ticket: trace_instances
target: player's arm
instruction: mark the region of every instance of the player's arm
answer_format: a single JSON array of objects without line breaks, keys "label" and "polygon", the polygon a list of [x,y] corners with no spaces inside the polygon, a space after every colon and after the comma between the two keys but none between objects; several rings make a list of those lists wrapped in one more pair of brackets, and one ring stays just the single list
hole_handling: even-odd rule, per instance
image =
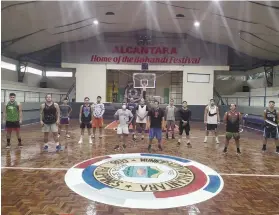
[{"label": "player's arm", "polygon": [[114,115],[115,120],[118,120],[119,115],[119,111],[118,109]]},{"label": "player's arm", "polygon": [[220,116],[219,109],[220,108],[216,107],[217,117],[217,121],[219,125],[220,122]]},{"label": "player's arm", "polygon": [[139,114],[139,104],[136,108],[136,116],[140,118],[141,118]]},{"label": "player's arm", "polygon": [[277,110],[277,125],[279,122],[279,112]]},{"label": "player's arm", "polygon": [[162,109],[162,122],[161,127],[162,125],[162,130],[165,129],[166,126],[165,121],[164,111]]},{"label": "player's arm", "polygon": [[227,120],[228,116],[227,115],[227,111],[224,115],[223,121],[225,125],[227,124]]},{"label": "player's arm", "polygon": [[56,112],[57,122],[55,123],[59,124],[60,120],[60,108],[58,104],[56,103],[54,103],[55,109],[56,107]]},{"label": "player's arm", "polygon": [[[147,117],[149,112],[149,109],[146,105],[146,112],[143,118]],[[279,118],[278,117],[278,119],[279,119]]]},{"label": "player's arm", "polygon": [[146,127],[149,128],[150,126],[151,120],[152,110],[150,110],[148,111],[147,120]]},{"label": "player's arm", "polygon": [[192,118],[192,113],[190,109],[189,112],[189,116],[187,120],[187,123],[190,123],[188,122],[192,119],[191,116]]},{"label": "player's arm", "polygon": [[130,110],[129,112],[129,119],[130,119],[128,123],[126,124],[130,124],[132,121],[134,117],[134,116]]},{"label": "player's arm", "polygon": [[101,118],[105,112],[105,107],[103,103],[101,107],[102,109],[101,114]]},{"label": "player's arm", "polygon": [[19,120],[20,124],[21,124],[23,120],[23,116],[22,105],[21,103],[18,104],[19,112]]},{"label": "player's arm", "polygon": [[207,119],[208,111],[208,107],[206,107],[204,113],[204,123],[207,123]]},{"label": "player's arm", "polygon": [[91,114],[92,112],[91,117],[92,122],[94,119],[94,115],[95,105],[93,103],[90,108],[91,108]]},{"label": "player's arm", "polygon": [[68,113],[69,117],[72,111],[71,105],[70,107],[68,104],[69,109]]},{"label": "player's arm", "polygon": [[41,104],[40,109],[40,121],[41,125],[45,124],[43,122],[43,111],[45,107],[45,104]]},{"label": "player's arm", "polygon": [[82,106],[83,108],[82,104],[80,108],[79,119],[80,124],[82,121],[81,122],[82,114]]}]

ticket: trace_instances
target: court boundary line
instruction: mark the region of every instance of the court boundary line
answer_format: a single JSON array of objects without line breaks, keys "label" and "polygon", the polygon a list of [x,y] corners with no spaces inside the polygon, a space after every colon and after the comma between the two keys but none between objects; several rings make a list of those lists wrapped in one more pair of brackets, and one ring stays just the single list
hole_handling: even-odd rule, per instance
[{"label": "court boundary line", "polygon": [[[30,170],[45,171],[67,171],[71,168],[67,168],[45,167],[1,167],[1,169],[14,170],[21,170],[26,171]],[[279,174],[269,175],[271,174],[254,174],[236,173],[218,173],[219,175],[224,176],[234,176],[251,177],[274,177],[279,178]]]}]

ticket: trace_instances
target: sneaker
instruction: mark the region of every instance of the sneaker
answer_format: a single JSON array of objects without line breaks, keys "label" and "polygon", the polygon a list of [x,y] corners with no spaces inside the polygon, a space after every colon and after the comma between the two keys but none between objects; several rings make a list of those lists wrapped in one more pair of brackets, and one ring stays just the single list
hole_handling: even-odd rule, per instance
[{"label": "sneaker", "polygon": [[89,137],[89,144],[92,144],[92,139],[93,138]]},{"label": "sneaker", "polygon": [[45,145],[43,148],[44,151],[47,151],[48,149],[48,145]]},{"label": "sneaker", "polygon": [[162,144],[158,144],[158,149],[161,151],[163,151],[163,149],[161,145]]},{"label": "sneaker", "polygon": [[166,133],[166,139],[168,139],[168,133]]},{"label": "sneaker", "polygon": [[94,140],[95,137],[94,133],[93,135],[92,133],[91,138],[93,138]]},{"label": "sneaker", "polygon": [[279,147],[277,145],[276,149],[276,153],[279,154]]},{"label": "sneaker", "polygon": [[66,134],[66,138],[70,138],[70,135],[68,134]]},{"label": "sneaker", "polygon": [[220,143],[218,138],[216,138],[216,144],[219,144]]},{"label": "sneaker", "polygon": [[267,150],[266,145],[267,144],[263,145],[262,150],[262,152],[265,152]]},{"label": "sneaker", "polygon": [[224,148],[223,153],[226,154],[227,152],[227,148]]},{"label": "sneaker", "polygon": [[124,144],[122,146],[124,151],[126,149],[126,145]]},{"label": "sneaker", "polygon": [[80,138],[79,142],[77,143],[82,144],[83,142],[83,138]]},{"label": "sneaker", "polygon": [[56,146],[56,152],[60,151],[61,149],[61,145],[60,144]]},{"label": "sneaker", "polygon": [[132,138],[134,142],[135,140],[136,142],[136,135],[133,134]]},{"label": "sneaker", "polygon": [[180,146],[181,144],[181,142],[177,142],[177,146]]},{"label": "sneaker", "polygon": [[99,136],[99,139],[102,139],[102,136]]},{"label": "sneaker", "polygon": [[148,147],[148,152],[151,153],[151,150],[152,146],[150,144]]},{"label": "sneaker", "polygon": [[6,145],[6,149],[10,149],[10,143]]},{"label": "sneaker", "polygon": [[58,134],[57,137],[60,138],[60,134]]},{"label": "sneaker", "polygon": [[114,147],[114,150],[119,150],[120,146],[119,148],[119,145],[118,145]]},{"label": "sneaker", "polygon": [[204,142],[205,143],[207,143],[207,137],[205,137]]},{"label": "sneaker", "polygon": [[172,135],[172,139],[175,139],[174,135]]},{"label": "sneaker", "polygon": [[192,148],[192,146],[190,142],[188,142],[187,145],[188,148]]},{"label": "sneaker", "polygon": [[144,140],[144,136],[143,137],[142,135],[141,140]]},{"label": "sneaker", "polygon": [[241,153],[239,148],[237,148],[237,155],[240,155]]},{"label": "sneaker", "polygon": [[22,143],[18,143],[18,147],[21,148],[23,147]]}]

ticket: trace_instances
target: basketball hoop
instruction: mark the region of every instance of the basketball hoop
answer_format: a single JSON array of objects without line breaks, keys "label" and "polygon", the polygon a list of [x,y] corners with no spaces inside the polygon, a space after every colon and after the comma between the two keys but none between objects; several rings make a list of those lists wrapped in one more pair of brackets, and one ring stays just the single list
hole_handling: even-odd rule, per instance
[{"label": "basketball hoop", "polygon": [[156,74],[152,73],[134,73],[133,76],[134,88],[144,88],[142,89],[151,88],[155,88]]}]

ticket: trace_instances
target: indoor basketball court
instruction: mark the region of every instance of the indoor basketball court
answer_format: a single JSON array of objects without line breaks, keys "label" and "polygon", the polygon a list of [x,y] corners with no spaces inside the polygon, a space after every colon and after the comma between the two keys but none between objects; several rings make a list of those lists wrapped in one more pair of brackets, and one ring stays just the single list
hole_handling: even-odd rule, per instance
[{"label": "indoor basketball court", "polygon": [[45,1],[13,2],[3,1],[1,10],[2,26],[1,81],[1,214],[8,215],[279,215],[279,142],[278,138],[279,50],[278,2],[263,2],[242,2],[210,1],[204,2],[170,1],[166,2],[148,1],[113,2],[99,1]]}]

